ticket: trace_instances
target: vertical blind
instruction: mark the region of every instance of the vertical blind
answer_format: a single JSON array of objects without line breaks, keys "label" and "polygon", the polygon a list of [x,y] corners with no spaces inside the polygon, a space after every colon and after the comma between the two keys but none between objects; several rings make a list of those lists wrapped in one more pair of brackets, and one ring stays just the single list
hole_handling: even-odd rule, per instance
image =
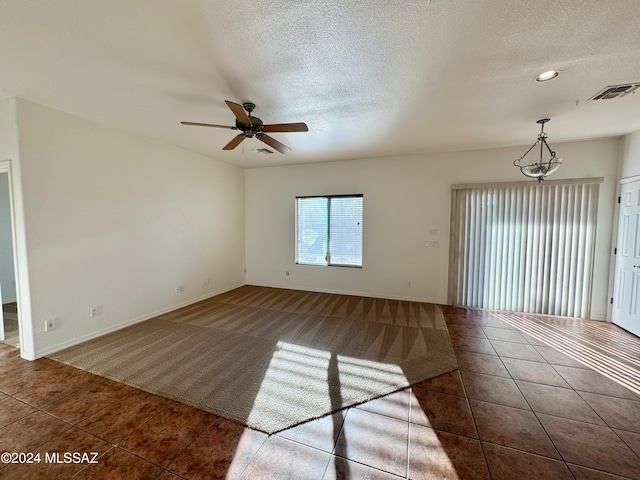
[{"label": "vertical blind", "polygon": [[519,184],[484,186],[454,186],[452,192],[451,243],[449,285],[449,301],[452,305],[588,318],[590,311],[595,234],[599,184],[603,179],[586,179],[569,183]]}]

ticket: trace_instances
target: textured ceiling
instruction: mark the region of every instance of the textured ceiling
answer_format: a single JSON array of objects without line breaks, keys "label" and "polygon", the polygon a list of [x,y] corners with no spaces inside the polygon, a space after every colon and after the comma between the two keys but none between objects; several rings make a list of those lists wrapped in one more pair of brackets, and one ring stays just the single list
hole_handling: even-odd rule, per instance
[{"label": "textured ceiling", "polygon": [[[615,100],[592,102],[586,101],[605,86],[640,81],[640,0],[434,0],[398,1],[186,0],[0,0],[0,95],[15,95],[119,129],[164,141],[207,156],[246,167],[531,144],[540,129],[534,121],[547,116],[553,120],[546,128],[551,142],[624,134],[640,129],[640,92]],[[251,151],[266,145],[252,138],[230,153],[221,149],[236,133],[229,130],[181,126],[180,120],[232,125],[234,119],[223,100],[256,102],[255,115],[266,123],[307,122],[310,132],[271,135],[292,148],[292,153],[264,156]],[[559,78],[538,84],[533,77],[550,68],[562,70]]]}]

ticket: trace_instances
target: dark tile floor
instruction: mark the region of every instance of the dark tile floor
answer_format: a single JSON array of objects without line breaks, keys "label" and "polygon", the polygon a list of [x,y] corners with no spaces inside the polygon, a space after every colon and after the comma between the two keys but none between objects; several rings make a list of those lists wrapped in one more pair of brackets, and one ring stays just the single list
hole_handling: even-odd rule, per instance
[{"label": "dark tile floor", "polygon": [[[445,314],[461,369],[421,383],[414,387],[270,436],[246,428],[237,423],[46,359],[30,362],[20,359],[17,349],[0,343],[0,451],[40,454],[40,464],[0,464],[1,479],[63,478],[128,479],[335,479],[567,479],[592,480],[626,478],[640,479],[640,395],[508,325],[486,312],[445,308]],[[64,452],[97,452],[95,463],[65,463]],[[61,454],[58,462],[45,461],[54,451]],[[640,357],[640,340],[630,337],[626,341],[637,342]]]}]

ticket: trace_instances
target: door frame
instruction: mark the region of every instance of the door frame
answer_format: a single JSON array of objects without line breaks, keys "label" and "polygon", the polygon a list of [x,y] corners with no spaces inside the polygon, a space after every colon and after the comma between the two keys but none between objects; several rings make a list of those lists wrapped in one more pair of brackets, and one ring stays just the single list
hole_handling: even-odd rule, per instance
[{"label": "door frame", "polygon": [[16,285],[16,300],[18,307],[18,322],[19,338],[20,342],[19,346],[21,351],[24,343],[23,340],[23,321],[21,313],[22,309],[20,282],[18,255],[18,244],[16,240],[16,220],[13,181],[11,163],[10,158],[5,160],[0,160],[0,173],[7,173],[7,177],[9,196],[9,202],[10,218],[13,250],[14,278]]}]

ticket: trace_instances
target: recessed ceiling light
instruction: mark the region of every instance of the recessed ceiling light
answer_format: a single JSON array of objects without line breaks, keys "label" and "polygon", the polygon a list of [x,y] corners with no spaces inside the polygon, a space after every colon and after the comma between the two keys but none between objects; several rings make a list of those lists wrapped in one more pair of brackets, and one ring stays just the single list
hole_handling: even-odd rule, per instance
[{"label": "recessed ceiling light", "polygon": [[536,81],[541,82],[547,81],[552,79],[558,76],[560,72],[556,70],[550,70],[540,74],[536,77]]}]

